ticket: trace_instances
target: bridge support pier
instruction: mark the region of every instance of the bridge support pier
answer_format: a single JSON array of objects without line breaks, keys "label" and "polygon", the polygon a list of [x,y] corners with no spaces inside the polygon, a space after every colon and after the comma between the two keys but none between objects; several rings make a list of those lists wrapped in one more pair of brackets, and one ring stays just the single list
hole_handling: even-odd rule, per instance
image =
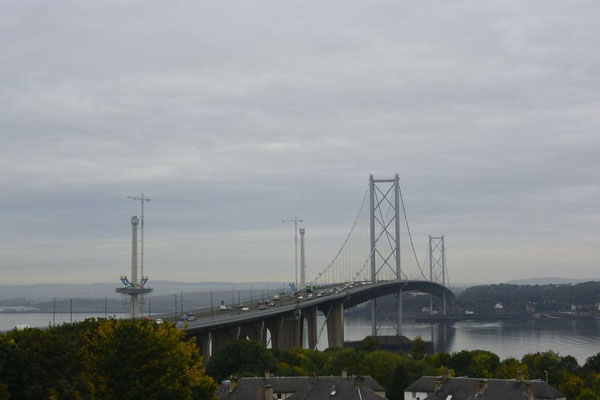
[{"label": "bridge support pier", "polygon": [[265,345],[267,345],[266,338],[266,334],[267,328],[270,333],[270,341],[272,349],[281,349],[280,337],[281,337],[280,327],[282,319],[282,317],[276,317],[265,321]]},{"label": "bridge support pier", "polygon": [[344,348],[344,308],[343,301],[334,301],[328,307],[324,307],[323,311],[327,316],[328,345],[329,348]]},{"label": "bridge support pier", "polygon": [[402,290],[401,287],[396,294],[397,300],[397,305],[396,303],[397,309],[397,336],[400,336],[402,331],[403,319],[403,308],[402,310],[403,305]]},{"label": "bridge support pier", "polygon": [[203,357],[203,362],[205,366],[209,361],[211,356],[210,351],[211,342],[212,338],[211,339],[212,334],[209,332],[204,332],[196,335],[196,342],[201,354]]},{"label": "bridge support pier", "polygon": [[240,338],[246,338],[246,337],[250,340],[258,342],[264,345],[266,344],[266,330],[264,320],[259,322],[242,325],[241,329]]},{"label": "bridge support pier", "polygon": [[[304,333],[303,324],[305,318],[307,323],[308,339],[308,348],[314,350],[317,344],[317,306],[309,308],[302,309],[302,325],[300,326],[300,330],[302,334]],[[301,345],[303,344],[303,340],[301,340]]]},{"label": "bridge support pier", "polygon": [[443,291],[442,298],[442,310],[443,316],[446,316],[446,306],[447,308],[446,301],[446,293],[447,292]]},{"label": "bridge support pier", "polygon": [[216,330],[212,332],[212,346],[213,352],[220,348],[224,346],[230,341],[235,340],[240,338],[241,330],[241,326],[240,325],[236,326],[222,329]]},{"label": "bridge support pier", "polygon": [[295,315],[291,316],[286,316],[282,317],[279,339],[280,337],[280,349],[289,349],[297,347],[301,347],[301,319],[299,315]]}]

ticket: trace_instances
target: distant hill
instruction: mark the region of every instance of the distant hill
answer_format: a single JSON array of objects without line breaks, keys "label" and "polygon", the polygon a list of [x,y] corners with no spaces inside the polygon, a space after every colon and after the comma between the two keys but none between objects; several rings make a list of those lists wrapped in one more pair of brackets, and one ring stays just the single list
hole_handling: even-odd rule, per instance
[{"label": "distant hill", "polygon": [[[123,286],[120,281],[85,284],[41,284],[19,285],[0,285],[0,300],[18,298],[26,298],[30,300],[50,300],[54,298],[60,299],[77,298],[89,298],[120,297],[115,292],[115,288]],[[165,281],[149,281],[147,286],[154,288],[153,296],[169,295],[178,294],[182,292],[226,291],[252,288],[256,290],[267,289],[276,290],[287,285],[282,282],[278,283],[256,282],[230,283],[232,282],[187,282]]]},{"label": "distant hill", "polygon": [[592,281],[600,281],[600,278],[574,279],[569,278],[549,277],[541,277],[539,278],[533,278],[507,281],[506,284],[523,285],[538,285],[561,284],[575,284],[587,282]]}]

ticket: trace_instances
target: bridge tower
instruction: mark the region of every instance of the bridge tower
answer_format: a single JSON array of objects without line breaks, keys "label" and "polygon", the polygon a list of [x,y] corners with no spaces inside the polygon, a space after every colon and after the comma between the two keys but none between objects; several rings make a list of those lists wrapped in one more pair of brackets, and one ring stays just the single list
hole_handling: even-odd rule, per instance
[{"label": "bridge tower", "polygon": [[[400,281],[402,277],[400,254],[400,198],[399,177],[397,173],[393,179],[374,179],[372,174],[369,179],[370,209],[370,256],[371,278],[373,282],[390,277],[394,280]],[[402,292],[400,288],[396,294],[396,325],[397,335],[401,334],[402,320]],[[377,336],[378,327],[377,320],[377,300],[373,299],[371,304],[372,336]]]},{"label": "bridge tower", "polygon": [[[447,281],[446,261],[445,248],[444,235],[436,237],[429,235],[429,253],[430,275],[430,281],[438,283],[446,287]],[[444,317],[446,314],[446,302],[445,291],[443,291],[441,310]],[[432,315],[434,310],[433,303],[433,297],[430,295],[430,312]]]}]

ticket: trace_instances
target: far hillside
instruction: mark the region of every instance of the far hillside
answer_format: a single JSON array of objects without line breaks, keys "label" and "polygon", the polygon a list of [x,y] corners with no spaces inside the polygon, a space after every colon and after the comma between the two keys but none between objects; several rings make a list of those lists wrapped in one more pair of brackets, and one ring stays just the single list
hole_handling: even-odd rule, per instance
[{"label": "far hillside", "polygon": [[[475,286],[467,289],[458,296],[458,303],[462,308],[481,313],[495,312],[499,311],[522,312],[526,311],[533,312],[598,312],[600,300],[600,282],[592,281],[570,285],[557,284],[543,285],[527,285],[505,284]],[[501,308],[497,305],[501,303]]]}]

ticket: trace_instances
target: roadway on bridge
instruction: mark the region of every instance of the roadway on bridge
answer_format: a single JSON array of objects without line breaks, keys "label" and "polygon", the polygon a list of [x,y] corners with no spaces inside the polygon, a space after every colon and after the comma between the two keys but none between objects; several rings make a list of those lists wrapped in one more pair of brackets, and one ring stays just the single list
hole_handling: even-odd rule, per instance
[{"label": "roadway on bridge", "polygon": [[188,334],[193,334],[270,319],[287,314],[291,314],[295,311],[316,306],[322,306],[334,301],[343,299],[345,307],[348,308],[375,298],[395,293],[400,287],[404,291],[419,291],[439,295],[445,291],[454,297],[451,291],[439,284],[427,281],[382,281],[374,283],[363,284],[330,293],[331,289],[316,289],[316,293],[323,290],[324,294],[320,297],[315,296],[311,299],[306,299],[306,293],[301,293],[305,298],[301,300],[297,297],[285,296],[273,306],[262,309],[251,309],[247,312],[236,309],[225,311],[213,311],[206,315],[207,311],[192,312],[198,319],[177,325],[182,329],[187,329]]}]

